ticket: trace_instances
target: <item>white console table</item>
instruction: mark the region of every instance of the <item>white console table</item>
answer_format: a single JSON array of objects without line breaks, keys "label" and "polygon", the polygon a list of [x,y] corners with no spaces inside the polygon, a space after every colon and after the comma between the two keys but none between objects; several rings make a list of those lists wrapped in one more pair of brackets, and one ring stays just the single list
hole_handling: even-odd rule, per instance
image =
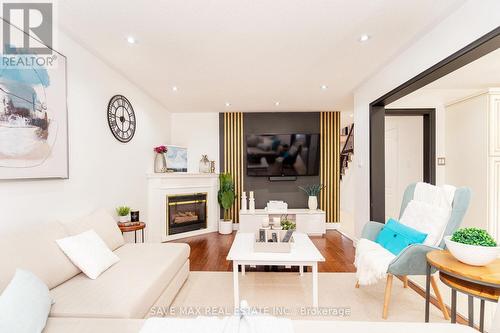
[{"label": "white console table", "polygon": [[257,232],[262,225],[263,219],[265,216],[269,216],[271,224],[273,217],[280,217],[287,214],[290,220],[295,221],[297,231],[306,234],[316,236],[323,236],[326,232],[326,215],[324,211],[320,210],[298,209],[289,209],[285,212],[276,212],[268,211],[265,209],[255,209],[254,213],[249,210],[243,211],[240,210],[239,217],[239,230],[243,232]]}]

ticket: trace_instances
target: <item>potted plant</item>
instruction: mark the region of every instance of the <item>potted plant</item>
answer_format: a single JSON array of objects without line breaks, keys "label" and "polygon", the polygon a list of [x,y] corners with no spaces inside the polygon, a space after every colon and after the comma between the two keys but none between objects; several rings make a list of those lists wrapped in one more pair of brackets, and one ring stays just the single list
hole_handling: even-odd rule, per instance
[{"label": "potted plant", "polygon": [[229,173],[223,173],[219,175],[219,183],[218,200],[219,204],[223,210],[223,218],[219,222],[219,234],[231,234],[233,230],[232,221],[230,217],[229,210],[233,205],[235,198],[234,185],[232,177]]},{"label": "potted plant", "polygon": [[293,221],[288,219],[288,215],[285,215],[281,217],[281,224],[282,230],[294,230],[296,229],[296,225]]},{"label": "potted plant", "polygon": [[163,146],[154,147],[155,156],[154,167],[154,172],[157,173],[163,173],[167,172],[167,165],[166,158],[165,154],[167,153],[168,149],[166,146],[162,145]]},{"label": "potted plant", "polygon": [[124,223],[129,221],[129,219],[130,207],[126,206],[121,206],[116,208],[116,211],[119,218],[119,222]]},{"label": "potted plant", "polygon": [[485,230],[473,227],[458,229],[452,236],[448,236],[444,238],[446,246],[454,257],[463,263],[475,266],[483,266],[487,265],[496,259],[500,253],[500,247],[498,247],[496,242],[490,234]]},{"label": "potted plant", "polygon": [[316,210],[318,207],[318,202],[317,197],[322,189],[326,187],[325,186],[321,184],[313,184],[315,185],[310,185],[305,187],[299,186],[299,190],[300,189],[305,192],[308,196],[308,208],[311,210]]}]

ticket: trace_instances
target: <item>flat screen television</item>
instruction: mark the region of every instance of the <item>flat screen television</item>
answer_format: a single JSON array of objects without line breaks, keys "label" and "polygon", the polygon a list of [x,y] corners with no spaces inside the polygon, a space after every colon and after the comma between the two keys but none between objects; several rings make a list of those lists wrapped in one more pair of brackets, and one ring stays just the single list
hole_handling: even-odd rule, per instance
[{"label": "flat screen television", "polygon": [[286,176],[314,176],[319,174],[319,163],[320,151],[319,134],[251,134],[246,136],[246,167],[248,176],[263,176],[267,177]]}]

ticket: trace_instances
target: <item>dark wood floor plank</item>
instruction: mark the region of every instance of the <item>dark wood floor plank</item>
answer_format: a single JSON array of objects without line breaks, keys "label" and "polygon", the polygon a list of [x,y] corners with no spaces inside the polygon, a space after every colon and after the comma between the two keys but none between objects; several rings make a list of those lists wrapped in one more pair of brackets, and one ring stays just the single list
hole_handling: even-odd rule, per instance
[{"label": "dark wood floor plank", "polygon": [[[191,248],[190,261],[190,271],[232,271],[232,264],[225,259],[234,239],[235,233],[228,235],[222,235],[215,232],[209,234],[176,240],[175,242],[185,243],[189,244]],[[355,272],[355,268],[353,264],[354,258],[354,247],[352,241],[337,231],[333,230],[329,230],[324,237],[311,237],[312,241],[325,258],[325,262],[319,263],[318,268],[319,272]],[[263,267],[258,267],[257,270],[263,270]],[[293,268],[294,272],[298,268]]]}]

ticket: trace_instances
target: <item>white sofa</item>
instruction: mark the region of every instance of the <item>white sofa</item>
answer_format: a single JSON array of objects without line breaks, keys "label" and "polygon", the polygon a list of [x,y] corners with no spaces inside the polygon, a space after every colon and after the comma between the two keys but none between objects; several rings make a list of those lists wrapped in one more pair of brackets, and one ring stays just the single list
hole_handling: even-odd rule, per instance
[{"label": "white sofa", "polygon": [[[113,218],[103,211],[98,211],[79,220],[64,223],[54,222],[34,226],[29,229],[0,231],[0,290],[4,289],[13,276],[16,268],[26,269],[34,273],[46,283],[55,302],[51,310],[50,317],[97,318],[145,318],[153,306],[169,306],[189,275],[189,257],[190,249],[187,244],[158,244],[154,243],[134,244],[126,244]],[[88,229],[94,229],[121,260],[107,270],[95,280],[89,279],[71,262],[59,248],[55,240],[79,233]]]}]

